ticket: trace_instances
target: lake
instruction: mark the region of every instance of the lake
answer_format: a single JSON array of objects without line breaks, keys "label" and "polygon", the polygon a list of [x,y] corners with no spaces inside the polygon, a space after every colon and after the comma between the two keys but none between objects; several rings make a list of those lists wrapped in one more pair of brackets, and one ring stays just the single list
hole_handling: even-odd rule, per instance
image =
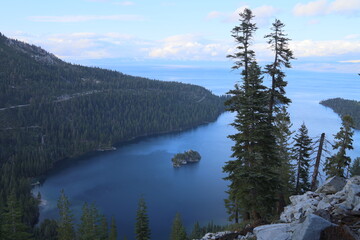
[{"label": "lake", "polygon": [[[153,240],[164,240],[169,238],[172,220],[177,212],[181,213],[183,221],[189,232],[196,221],[206,225],[210,220],[217,224],[227,224],[227,215],[223,203],[227,183],[223,180],[222,165],[230,159],[232,142],[226,137],[235,131],[229,125],[233,119],[233,114],[223,113],[215,122],[183,132],[145,138],[120,146],[116,151],[86,156],[75,161],[61,163],[58,169],[49,173],[43,185],[34,189],[35,194],[40,190],[44,203],[41,207],[41,219],[57,217],[56,205],[60,190],[64,189],[71,202],[73,211],[78,214],[84,201],[95,203],[99,210],[109,218],[115,216],[120,239],[126,235],[129,239],[134,239],[134,225],[138,199],[143,196],[147,203]],[[318,137],[325,131],[328,141],[333,141],[333,136],[340,128],[340,119],[333,111],[319,104],[320,100],[337,97],[360,100],[360,80],[357,74],[345,74],[302,72],[291,70],[288,74],[287,94],[292,100],[289,110],[296,131],[304,121],[307,126],[311,137]],[[110,66],[106,68],[116,69],[128,74],[169,81],[176,81],[196,84],[206,87],[216,94],[225,94],[238,80],[238,74],[225,68],[219,68],[168,66]],[[189,165],[176,169],[171,165],[171,159],[175,153],[193,149],[201,153],[202,159],[199,163]],[[357,130],[354,136],[354,151],[350,152],[351,157],[360,156],[360,134]]]}]

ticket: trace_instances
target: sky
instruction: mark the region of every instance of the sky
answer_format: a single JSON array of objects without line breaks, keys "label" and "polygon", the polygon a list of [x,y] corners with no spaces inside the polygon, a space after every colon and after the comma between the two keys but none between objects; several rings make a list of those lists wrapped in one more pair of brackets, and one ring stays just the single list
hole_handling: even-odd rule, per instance
[{"label": "sky", "polygon": [[116,59],[123,62],[152,63],[161,62],[165,63],[178,62],[185,66],[191,62],[205,63],[210,62],[214,63],[229,62],[225,55],[233,53],[235,45],[230,33],[231,29],[239,23],[239,12],[248,7],[253,11],[258,28],[253,44],[260,65],[272,60],[272,54],[263,37],[270,32],[271,23],[277,18],[286,24],[285,31],[291,39],[290,46],[296,59],[293,63],[294,68],[298,70],[360,73],[360,0],[275,0],[271,1],[257,0],[246,1],[232,0],[90,0],[3,0],[0,10],[0,32],[8,37],[27,42],[41,47],[66,61],[77,63],[85,60],[94,59],[98,61],[105,59]]}]

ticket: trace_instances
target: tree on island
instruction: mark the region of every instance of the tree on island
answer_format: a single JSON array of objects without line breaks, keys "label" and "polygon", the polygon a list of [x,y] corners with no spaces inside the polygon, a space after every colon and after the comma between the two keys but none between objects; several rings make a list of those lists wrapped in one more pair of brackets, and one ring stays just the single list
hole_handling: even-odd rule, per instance
[{"label": "tree on island", "polygon": [[172,158],[172,162],[174,167],[179,167],[182,165],[189,163],[197,162],[200,161],[201,157],[199,153],[196,151],[192,150],[188,150],[183,153],[178,153]]},{"label": "tree on island", "polygon": [[136,240],[146,240],[150,239],[151,233],[149,226],[149,219],[147,213],[147,209],[145,201],[143,197],[142,196],[139,200],[138,205],[136,220],[135,229],[136,236]]},{"label": "tree on island", "polygon": [[353,119],[348,115],[342,116],[342,125],[339,132],[335,136],[334,134],[335,139],[335,143],[333,146],[333,150],[339,150],[335,154],[330,157],[326,158],[325,166],[324,170],[327,176],[330,177],[334,176],[345,177],[349,174],[345,174],[345,170],[349,168],[351,162],[351,158],[346,155],[346,150],[352,150],[353,148],[352,144],[353,140],[352,138],[354,133],[353,128],[352,130],[353,124]]},{"label": "tree on island", "polygon": [[311,158],[311,154],[313,150],[311,138],[308,135],[308,130],[305,124],[303,123],[294,138],[295,142],[293,150],[293,159],[295,160],[296,164],[295,188],[295,195],[306,193],[305,192],[310,190],[309,173],[310,164]]}]

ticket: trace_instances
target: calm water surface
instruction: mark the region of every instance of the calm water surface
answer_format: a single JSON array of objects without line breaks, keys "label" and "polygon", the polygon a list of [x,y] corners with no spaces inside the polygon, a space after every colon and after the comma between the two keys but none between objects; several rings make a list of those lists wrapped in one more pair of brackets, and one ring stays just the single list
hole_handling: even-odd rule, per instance
[{"label": "calm water surface", "polygon": [[[45,202],[41,208],[41,219],[57,217],[56,203],[60,190],[64,189],[72,204],[72,208],[77,215],[84,201],[94,202],[107,217],[115,216],[117,222],[119,237],[127,236],[130,240],[134,238],[134,224],[138,198],[143,196],[147,202],[152,232],[152,239],[157,240],[168,239],[173,218],[177,211],[181,213],[184,222],[189,232],[196,221],[205,224],[212,220],[217,224],[225,224],[227,216],[222,202],[225,197],[226,183],[223,179],[222,167],[231,154],[232,143],[226,136],[235,131],[229,125],[233,119],[233,115],[226,113],[218,118],[216,122],[180,133],[171,134],[143,139],[123,146],[114,151],[83,158],[79,160],[65,163],[56,171],[51,172],[42,186],[34,189],[34,192],[40,191]],[[320,105],[319,101],[327,98],[340,97],[359,100],[360,80],[356,74],[336,74],[314,73],[290,71],[287,78],[289,85],[287,89],[288,95],[293,101],[289,109],[295,130],[304,122],[308,127],[310,137],[317,137],[324,131],[331,142],[332,135],[338,131],[340,126],[340,119],[332,111]],[[121,68],[108,66],[128,74],[147,77],[169,81],[178,81],[201,85],[211,90],[216,94],[224,94],[238,79],[238,74],[225,69],[178,68],[154,66]],[[197,150],[202,155],[202,160],[198,164],[188,165],[175,170],[172,166],[171,159],[174,154],[189,149]],[[349,154],[353,157],[360,156],[360,135],[358,130],[354,137],[354,145],[356,149]]]}]

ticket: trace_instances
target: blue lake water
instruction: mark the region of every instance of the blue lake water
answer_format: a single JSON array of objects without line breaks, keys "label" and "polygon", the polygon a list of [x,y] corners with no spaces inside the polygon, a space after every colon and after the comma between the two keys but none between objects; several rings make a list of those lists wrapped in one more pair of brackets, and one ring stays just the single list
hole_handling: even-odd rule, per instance
[{"label": "blue lake water", "polygon": [[[126,235],[129,239],[134,239],[134,225],[138,198],[142,196],[146,199],[152,232],[152,240],[164,240],[169,238],[172,220],[177,212],[181,213],[183,221],[189,232],[196,221],[205,224],[212,220],[217,224],[227,224],[227,215],[222,201],[225,197],[226,183],[223,179],[222,166],[230,158],[232,142],[226,136],[235,132],[229,124],[233,121],[233,114],[224,113],[215,122],[192,129],[184,132],[146,138],[125,145],[112,152],[108,152],[85,157],[75,161],[63,163],[59,169],[50,173],[43,185],[34,189],[34,192],[40,191],[45,203],[41,208],[41,219],[57,217],[56,203],[61,189],[64,189],[72,204],[72,208],[76,214],[80,212],[83,201],[94,202],[107,217],[115,216],[120,239]],[[338,74],[299,72],[293,70],[288,72],[288,82],[287,93],[293,102],[289,109],[295,130],[304,122],[308,126],[310,137],[317,137],[324,131],[331,142],[332,136],[340,129],[340,119],[333,111],[320,105],[319,101],[327,98],[340,97],[351,99],[360,100],[360,80],[357,74]],[[211,90],[216,94],[225,94],[239,79],[237,73],[224,68],[187,68],[152,66],[140,67],[120,66],[106,66],[128,74],[169,81],[176,81],[201,85]],[[172,168],[171,159],[174,154],[193,148],[201,154],[202,159],[199,163],[186,166],[176,169]],[[360,135],[357,130],[354,137],[354,144],[355,150],[349,154],[353,157],[360,156]]]}]

